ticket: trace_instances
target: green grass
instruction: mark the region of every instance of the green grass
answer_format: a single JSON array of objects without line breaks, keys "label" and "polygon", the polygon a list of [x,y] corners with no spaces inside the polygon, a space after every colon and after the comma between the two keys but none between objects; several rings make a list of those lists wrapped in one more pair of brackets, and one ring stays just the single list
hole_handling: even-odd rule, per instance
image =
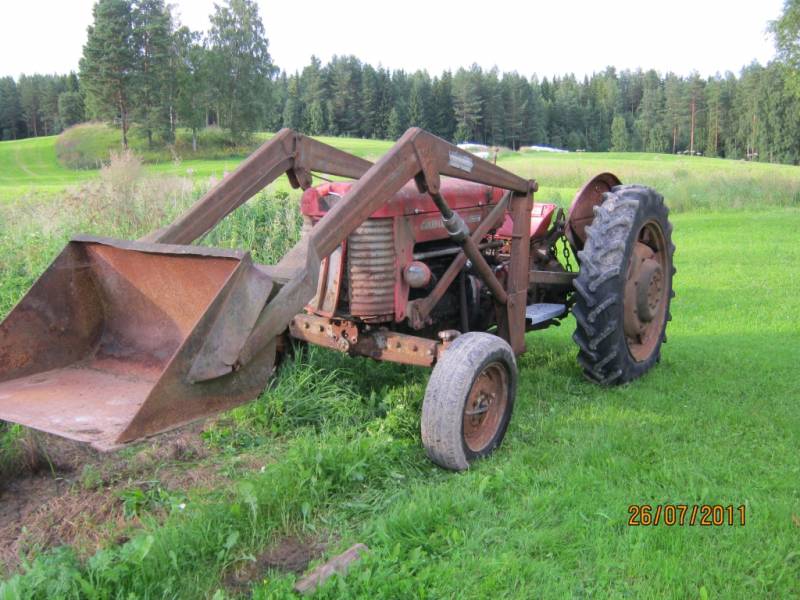
[{"label": "green grass", "polygon": [[[271,137],[272,133],[258,132],[241,139],[232,139],[226,131],[217,127],[209,127],[198,132],[196,150],[192,145],[191,130],[177,129],[174,144],[166,145],[156,137],[152,145],[148,143],[145,133],[139,127],[133,127],[128,134],[129,148],[142,157],[146,163],[154,164],[188,160],[192,161],[229,160],[239,161],[247,156],[262,143]],[[109,155],[121,149],[121,130],[102,123],[83,123],[67,130],[56,138],[56,154],[61,165],[73,169],[96,169],[109,160]],[[337,138],[319,138],[323,140],[334,140],[350,151],[360,156],[369,155],[376,157],[381,154],[390,146],[390,142]]]},{"label": "green grass", "polygon": [[49,136],[16,141],[0,142],[0,201],[26,198],[32,195],[52,196],[72,186],[94,177],[96,173],[67,169],[57,161],[55,149],[56,136]]},{"label": "green grass", "polygon": [[673,211],[719,209],[761,208],[771,206],[800,206],[800,167],[712,158],[642,153],[579,153],[559,154],[537,152],[515,154],[497,162],[510,170],[523,176],[536,178],[542,186],[540,196],[568,203],[577,189],[596,174],[606,171],[614,172],[624,183],[640,183],[656,188],[668,198]]},{"label": "green grass", "polygon": [[[661,363],[643,379],[620,388],[602,389],[583,380],[576,364],[571,320],[559,328],[528,334],[529,351],[520,359],[521,381],[515,413],[504,444],[495,455],[462,475],[443,472],[428,463],[419,442],[418,421],[426,370],[345,357],[318,349],[299,356],[257,401],[232,411],[205,433],[206,444],[224,461],[245,452],[270,458],[265,469],[237,473],[234,486],[188,495],[187,508],[151,522],[127,544],[111,545],[84,562],[69,548],[33,555],[21,574],[0,585],[0,598],[108,597],[167,598],[227,597],[222,579],[286,532],[332,539],[329,555],[360,541],[370,546],[371,554],[345,577],[333,579],[316,596],[322,598],[608,598],[783,598],[800,596],[800,476],[797,365],[800,360],[800,243],[800,208],[794,208],[792,168],[690,158],[607,155],[610,168],[643,180],[699,190],[694,200],[701,209],[674,213],[677,275],[673,317]],[[49,223],[58,212],[51,202],[39,202],[48,218],[13,207],[14,220],[0,221],[0,317],[59,249],[71,226],[132,237],[155,224],[143,218],[123,222],[87,221],[79,213],[61,229]],[[297,209],[282,194],[266,193],[230,217],[209,239],[210,243],[257,248],[259,261],[274,258],[296,237]],[[628,527],[629,504],[745,504],[746,526]],[[508,159],[521,174],[547,171],[568,199],[588,172],[601,171],[601,155],[572,155],[572,163],[539,154]],[[288,598],[295,576],[269,571],[253,584],[253,598]],[[726,179],[755,182],[738,193],[742,210],[714,210],[732,198],[701,194],[707,182]],[[146,186],[119,201],[136,215],[152,215]],[[151,218],[169,219],[169,211]]]},{"label": "green grass", "polygon": [[[175,142],[166,145],[158,136],[154,136],[152,144],[148,140],[145,133],[141,128],[134,126],[128,132],[129,149],[141,156],[145,162],[154,164],[164,162],[170,162],[185,156],[195,159],[240,159],[249,154],[261,143],[270,137],[265,133],[258,133],[239,140],[233,140],[226,131],[217,127],[210,127],[198,132],[196,151],[192,146],[191,131],[184,129],[177,129]],[[65,167],[73,169],[96,169],[108,161],[110,154],[121,150],[121,130],[103,123],[91,122],[77,125],[65,130],[56,140],[56,154],[60,164]]]},{"label": "green grass", "polygon": [[[104,125],[89,124],[71,128],[59,136],[40,137],[17,141],[0,142],[0,203],[28,199],[34,197],[55,198],[72,186],[95,179],[99,176],[98,163],[107,163],[111,152],[120,151],[119,132]],[[212,179],[217,180],[235,169],[251,150],[271,137],[268,133],[256,133],[248,144],[227,148],[218,140],[209,142],[207,149],[201,146],[195,154],[186,140],[187,131],[179,131],[179,145],[174,154],[164,149],[149,152],[146,140],[134,129],[131,135],[131,149],[143,158],[148,172],[159,175],[172,175],[188,177],[205,186]],[[391,143],[379,140],[319,137],[322,141],[369,160],[375,160],[391,147]],[[80,157],[74,160],[79,164],[93,168],[71,168],[58,158],[58,146],[68,144]],[[288,182],[283,178],[270,187],[271,190],[289,190]],[[206,132],[201,140],[212,136]]]},{"label": "green grass", "polygon": [[[558,154],[542,152],[502,152],[498,161],[500,165],[523,176],[537,179],[541,186],[538,196],[540,201],[553,201],[567,207],[575,191],[590,178],[603,171],[613,171],[625,182],[637,182],[655,187],[669,197],[673,210],[761,208],[767,206],[800,206],[800,167],[699,157],[640,153],[580,153]],[[93,166],[108,161],[109,153],[119,149],[119,131],[102,124],[85,124],[66,131],[61,136],[0,143],[0,202],[29,197],[33,195],[54,197],[76,183],[96,178],[99,171],[70,169],[58,157],[57,147],[68,146],[81,157],[76,162]],[[149,172],[189,177],[203,186],[234,170],[250,150],[270,137],[269,133],[257,133],[245,144],[233,145],[218,131],[213,128],[201,134],[201,143],[197,152],[192,152],[187,131],[180,130],[174,151],[164,149],[149,150],[141,131],[132,130],[130,143],[133,151],[142,156]],[[392,146],[388,141],[319,137],[321,141],[370,160],[376,160]],[[283,178],[269,187],[270,191],[290,189]]]}]

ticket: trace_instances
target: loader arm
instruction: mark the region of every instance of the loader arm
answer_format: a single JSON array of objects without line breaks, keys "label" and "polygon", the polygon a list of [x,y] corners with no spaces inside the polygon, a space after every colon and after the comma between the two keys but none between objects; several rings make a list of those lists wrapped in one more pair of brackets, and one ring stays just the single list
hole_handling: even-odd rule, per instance
[{"label": "loader arm", "polygon": [[203,236],[226,216],[272,182],[283,173],[287,173],[293,187],[310,188],[312,171],[358,179],[372,166],[371,162],[330,146],[289,129],[283,129],[253,153],[231,174],[225,177],[173,223],[144,237],[141,241],[171,244],[189,244]]},{"label": "loader arm", "polygon": [[[315,293],[320,260],[335,250],[347,237],[411,179],[415,179],[421,191],[426,191],[439,202],[440,176],[444,175],[506,189],[522,200],[522,207],[514,210],[520,224],[528,222],[533,193],[537,183],[517,176],[489,162],[474,156],[419,128],[410,128],[396,144],[357,181],[343,198],[313,227],[307,240],[302,240],[284,260],[305,253],[305,264],[265,307],[243,347],[236,364],[226,366],[235,369],[246,364],[287,327],[292,317],[301,311]],[[524,299],[519,303],[519,294],[527,291],[527,257],[524,268],[514,273],[509,296],[513,296],[507,319],[515,325],[520,337],[524,331]],[[462,238],[464,252],[474,261],[488,267],[468,235]],[[528,238],[519,234],[518,251],[528,247]],[[515,350],[521,351],[523,342],[515,338]],[[528,220],[523,219],[526,205]],[[221,372],[213,369],[209,374]]]}]

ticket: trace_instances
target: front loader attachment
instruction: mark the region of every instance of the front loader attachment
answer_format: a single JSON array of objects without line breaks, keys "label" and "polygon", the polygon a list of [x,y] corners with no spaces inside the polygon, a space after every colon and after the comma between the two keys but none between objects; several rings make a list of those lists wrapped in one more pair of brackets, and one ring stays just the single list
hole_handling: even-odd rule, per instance
[{"label": "front loader attachment", "polygon": [[275,285],[262,268],[252,263],[248,253],[193,247],[81,237],[72,240],[0,326],[0,418],[107,449],[121,443],[163,431],[254,398],[263,389],[273,369],[275,343],[267,344],[246,368],[230,370],[226,376],[199,383],[190,382],[191,366],[208,354],[224,357],[239,350],[228,346],[243,343]]},{"label": "front loader attachment", "polygon": [[[72,240],[0,326],[0,418],[107,449],[187,423],[256,398],[274,370],[276,349],[293,319],[316,294],[320,262],[412,178],[420,191],[431,194],[453,239],[463,247],[446,274],[450,283],[469,258],[492,291],[500,314],[499,331],[519,354],[524,348],[525,314],[529,267],[529,227],[534,181],[525,180],[421,130],[412,128],[375,164],[286,129],[279,132],[171,224],[135,242],[81,236]],[[248,253],[188,246],[284,171],[294,187],[309,188],[314,171],[358,180],[345,195],[276,266],[254,265]],[[505,189],[515,222],[507,289],[500,284],[459,215],[451,210],[440,192],[441,175],[479,182]]]}]

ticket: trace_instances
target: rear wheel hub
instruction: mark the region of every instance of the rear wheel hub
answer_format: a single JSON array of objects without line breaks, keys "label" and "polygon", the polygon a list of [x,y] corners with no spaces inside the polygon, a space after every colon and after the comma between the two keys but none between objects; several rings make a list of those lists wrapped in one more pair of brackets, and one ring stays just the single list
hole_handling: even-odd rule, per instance
[{"label": "rear wheel hub", "polygon": [[650,322],[657,314],[658,309],[661,302],[661,294],[663,286],[663,272],[658,262],[652,259],[647,259],[641,264],[639,277],[636,282],[637,302],[637,312],[639,319],[643,322]]},{"label": "rear wheel hub", "polygon": [[624,293],[624,331],[629,352],[636,361],[646,360],[659,342],[666,315],[668,288],[665,278],[668,257],[665,236],[658,223],[651,221],[642,226],[637,234],[628,269]]}]

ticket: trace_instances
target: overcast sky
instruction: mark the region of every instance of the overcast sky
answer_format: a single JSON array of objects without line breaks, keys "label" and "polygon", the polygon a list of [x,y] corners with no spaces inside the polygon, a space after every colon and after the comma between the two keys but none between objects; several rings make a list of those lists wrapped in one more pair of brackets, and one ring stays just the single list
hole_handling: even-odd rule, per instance
[{"label": "overcast sky", "polygon": [[[686,74],[696,70],[704,76],[729,70],[735,72],[754,60],[765,63],[774,56],[772,41],[766,33],[768,21],[778,17],[784,0],[733,1],[729,0],[593,0],[520,1],[352,0],[258,0],[275,64],[291,72],[305,66],[313,53],[325,61],[335,54],[353,54],[374,65],[411,70],[426,68],[431,74],[472,64],[544,76],[574,72],[580,76],[613,65],[619,69],[640,67]],[[21,73],[63,73],[77,69],[94,0],[2,0],[2,30],[0,34],[0,74],[17,76]],[[196,30],[206,30],[214,0],[172,0],[181,22]]]}]

